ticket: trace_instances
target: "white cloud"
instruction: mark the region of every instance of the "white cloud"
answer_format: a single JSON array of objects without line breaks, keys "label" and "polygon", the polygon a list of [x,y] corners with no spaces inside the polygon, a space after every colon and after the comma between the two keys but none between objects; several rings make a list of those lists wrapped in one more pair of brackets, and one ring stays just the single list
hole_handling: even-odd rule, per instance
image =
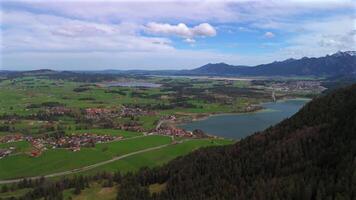
[{"label": "white cloud", "polygon": [[264,35],[264,37],[268,38],[272,38],[275,37],[275,34],[271,32],[266,32]]},{"label": "white cloud", "polygon": [[188,43],[192,44],[196,42],[195,40],[190,38],[186,38],[184,41]]},{"label": "white cloud", "polygon": [[130,1],[124,0],[43,0],[3,0],[9,3],[16,2],[20,3],[21,7],[25,7],[31,10],[42,12],[50,12],[59,15],[77,19],[101,22],[124,21],[132,21],[142,23],[146,23],[152,21],[162,21],[160,20],[170,21],[179,19],[182,21],[189,21],[195,23],[212,19],[219,21],[224,21],[234,19],[236,14],[229,8],[230,2],[226,1],[215,1],[207,0],[203,1],[193,0],[166,0],[134,0]]},{"label": "white cloud", "polygon": [[199,25],[192,28],[192,32],[193,32],[195,36],[214,36],[216,35],[216,31],[215,28],[210,25],[211,24],[205,23],[201,23],[203,24],[199,24]]},{"label": "white cloud", "polygon": [[142,23],[146,23],[150,21],[171,21],[175,20],[186,21],[197,23],[213,20],[215,22],[229,22],[259,20],[267,20],[274,17],[278,17],[294,15],[300,13],[312,12],[318,10],[330,10],[350,8],[354,8],[356,3],[352,0],[267,0],[187,0],[133,0],[129,1],[125,0],[3,0],[4,4],[16,2],[20,3],[22,7],[26,7],[32,10],[40,12],[53,12],[54,14],[73,18],[104,22],[119,21],[133,21]]},{"label": "white cloud", "polygon": [[356,18],[352,16],[346,16],[342,16],[330,17],[317,21],[310,21],[300,24],[300,29],[302,29],[302,34],[298,34],[288,40],[288,44],[286,48],[281,49],[281,52],[277,52],[287,57],[322,56],[326,54],[331,54],[339,51],[356,50]]},{"label": "white cloud", "polygon": [[201,37],[207,36],[211,37],[216,35],[216,31],[214,27],[207,23],[202,23],[196,26],[190,28],[186,25],[184,23],[180,23],[176,25],[166,24],[168,23],[161,23],[151,22],[146,25],[146,32],[149,33],[159,35],[171,35],[178,36],[186,39],[184,40],[188,42],[192,42],[194,41],[193,37],[203,36]]}]

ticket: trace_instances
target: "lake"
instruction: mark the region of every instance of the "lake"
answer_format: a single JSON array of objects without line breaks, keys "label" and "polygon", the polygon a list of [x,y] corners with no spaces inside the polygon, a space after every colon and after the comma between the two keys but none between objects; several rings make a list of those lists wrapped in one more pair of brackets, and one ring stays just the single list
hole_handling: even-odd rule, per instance
[{"label": "lake", "polygon": [[112,82],[106,83],[106,86],[111,87],[138,87],[153,88],[157,88],[161,86],[161,84],[157,84],[148,82],[139,82],[133,81],[131,82]]},{"label": "lake", "polygon": [[272,125],[274,125],[286,118],[291,116],[297,112],[303,105],[309,101],[309,99],[292,99],[290,100],[280,101],[261,104],[266,109],[259,111],[250,113],[232,114],[228,114],[214,115],[202,120],[194,121],[178,126],[191,131],[195,129],[201,129],[206,133],[227,138],[240,139],[252,134],[257,131],[261,131],[267,128]]}]

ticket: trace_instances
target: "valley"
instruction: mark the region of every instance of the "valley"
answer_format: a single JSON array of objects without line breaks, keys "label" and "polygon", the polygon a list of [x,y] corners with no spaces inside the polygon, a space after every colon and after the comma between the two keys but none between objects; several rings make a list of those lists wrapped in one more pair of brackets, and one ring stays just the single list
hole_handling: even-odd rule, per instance
[{"label": "valley", "polygon": [[[99,195],[111,199],[116,195],[120,177],[128,177],[146,170],[154,170],[186,155],[205,149],[239,144],[239,141],[264,130],[291,116],[311,100],[328,92],[328,88],[339,87],[333,79],[302,77],[254,77],[166,76],[115,74],[42,70],[0,73],[0,182],[3,186],[0,198],[22,196],[32,194],[33,184],[54,183],[59,180],[74,181],[72,186],[66,186],[60,194],[66,199],[89,198]],[[151,195],[165,190],[167,182],[151,183],[148,188]]]},{"label": "valley", "polygon": [[[196,130],[186,130],[174,125],[180,122],[188,122],[211,114],[251,112],[261,109],[259,103],[273,101],[271,95],[273,91],[278,99],[284,99],[317,95],[323,90],[315,91],[312,86],[309,93],[302,87],[303,92],[274,89],[276,84],[268,80],[261,80],[257,82],[253,80],[199,79],[180,77],[168,77],[92,75],[92,78],[80,73],[70,73],[50,71],[34,71],[12,76],[4,76],[0,84],[1,94],[0,123],[0,138],[1,143],[0,176],[1,181],[16,182],[25,177],[51,177],[82,173],[91,174],[103,171],[133,171],[146,166],[152,167],[163,164],[178,156],[184,155],[200,147],[227,144],[232,144],[234,140],[219,137]],[[115,83],[129,83],[123,85]],[[127,162],[134,159],[133,163]]]},{"label": "valley", "polygon": [[168,0],[0,0],[0,200],[356,200],[356,0],[223,0]]}]

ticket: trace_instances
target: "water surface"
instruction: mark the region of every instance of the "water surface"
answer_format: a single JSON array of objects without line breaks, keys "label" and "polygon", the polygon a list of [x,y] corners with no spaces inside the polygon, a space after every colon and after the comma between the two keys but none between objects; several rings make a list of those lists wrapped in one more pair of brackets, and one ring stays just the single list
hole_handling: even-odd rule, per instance
[{"label": "water surface", "polygon": [[191,122],[186,124],[180,125],[180,127],[191,131],[195,129],[201,129],[207,133],[227,138],[240,139],[252,134],[257,131],[261,131],[272,125],[274,125],[286,118],[291,116],[297,112],[303,105],[309,101],[309,99],[291,99],[293,100],[280,101],[261,104],[265,109],[261,111],[251,113],[233,114],[214,115],[206,119]]},{"label": "water surface", "polygon": [[152,88],[156,88],[161,86],[161,84],[152,83],[148,82],[139,82],[134,81],[130,82],[112,82],[105,84],[109,87],[139,87]]}]

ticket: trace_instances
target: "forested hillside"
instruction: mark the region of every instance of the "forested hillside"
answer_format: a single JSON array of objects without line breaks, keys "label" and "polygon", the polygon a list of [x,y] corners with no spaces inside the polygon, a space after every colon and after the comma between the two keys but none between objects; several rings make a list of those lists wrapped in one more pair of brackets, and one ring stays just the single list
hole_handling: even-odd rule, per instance
[{"label": "forested hillside", "polygon": [[[122,179],[119,188],[118,199],[279,199],[283,200],[294,199],[356,199],[356,85],[335,91],[325,96],[314,99],[290,119],[285,120],[279,124],[264,131],[253,135],[231,146],[210,148],[199,150],[185,157],[179,158],[160,168],[152,169],[143,169],[136,175],[129,174]],[[152,193],[148,188],[154,184],[161,186],[161,192]]]}]

